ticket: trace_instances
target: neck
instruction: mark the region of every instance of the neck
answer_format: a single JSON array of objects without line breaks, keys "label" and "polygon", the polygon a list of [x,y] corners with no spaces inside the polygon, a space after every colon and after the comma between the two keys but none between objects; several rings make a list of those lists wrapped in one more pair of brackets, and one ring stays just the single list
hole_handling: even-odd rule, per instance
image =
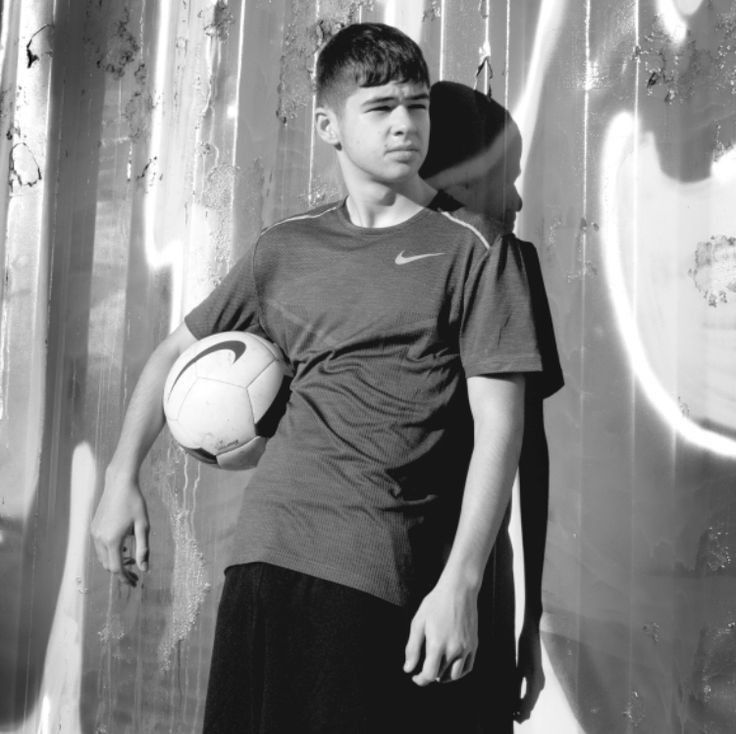
[{"label": "neck", "polygon": [[422,208],[429,204],[436,194],[436,190],[418,177],[397,187],[392,187],[373,182],[357,187],[348,187],[347,208],[351,221],[358,226],[372,228],[387,227],[402,223],[413,216]]}]

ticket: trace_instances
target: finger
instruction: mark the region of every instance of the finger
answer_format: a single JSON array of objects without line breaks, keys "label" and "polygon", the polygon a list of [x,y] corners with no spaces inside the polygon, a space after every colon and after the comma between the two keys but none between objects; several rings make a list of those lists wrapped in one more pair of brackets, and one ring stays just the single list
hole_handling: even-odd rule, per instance
[{"label": "finger", "polygon": [[120,561],[121,559],[121,570],[120,575],[122,580],[127,584],[134,587],[137,586],[139,578],[133,569],[136,562],[131,544],[135,545],[135,538],[131,529],[130,534],[126,536],[121,546]]},{"label": "finger", "polygon": [[411,623],[408,641],[405,650],[404,672],[409,673],[413,672],[417,667],[419,663],[424,642],[424,634],[423,627],[415,621]]},{"label": "finger", "polygon": [[439,648],[435,648],[427,646],[427,652],[423,667],[419,674],[413,676],[412,680],[419,686],[425,686],[431,683],[439,681],[442,659],[442,654]]},{"label": "finger", "polygon": [[468,658],[459,658],[454,661],[450,667],[450,672],[449,676],[445,675],[440,677],[443,679],[458,680],[465,675],[465,665]]},{"label": "finger", "polygon": [[127,536],[122,538],[117,546],[110,544],[107,545],[108,551],[108,570],[115,575],[124,583],[134,587],[137,583],[138,577],[128,569],[126,556],[127,550],[125,542]]},{"label": "finger", "polygon": [[148,570],[148,555],[149,551],[148,544],[148,531],[149,529],[147,520],[136,521],[134,528],[134,532],[136,548],[136,562],[140,570],[144,572]]}]

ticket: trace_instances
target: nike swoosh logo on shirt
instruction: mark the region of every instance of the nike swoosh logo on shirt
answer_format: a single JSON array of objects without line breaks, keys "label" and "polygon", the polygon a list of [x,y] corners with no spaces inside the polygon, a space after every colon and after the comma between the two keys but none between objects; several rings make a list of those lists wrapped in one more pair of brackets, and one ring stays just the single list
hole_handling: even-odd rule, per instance
[{"label": "nike swoosh logo on shirt", "polygon": [[427,253],[418,255],[410,256],[405,256],[403,251],[397,255],[394,262],[398,265],[402,265],[426,258],[434,257],[442,255],[446,253],[441,252],[435,253]]}]

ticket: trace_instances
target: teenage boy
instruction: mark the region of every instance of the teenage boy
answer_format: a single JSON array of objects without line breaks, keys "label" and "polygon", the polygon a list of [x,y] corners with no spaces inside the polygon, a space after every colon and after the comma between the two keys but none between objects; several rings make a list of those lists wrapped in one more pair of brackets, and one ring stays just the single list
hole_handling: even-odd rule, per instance
[{"label": "teenage boy", "polygon": [[541,368],[523,263],[515,244],[496,224],[456,207],[418,176],[429,138],[429,75],[419,47],[400,31],[378,23],[346,26],[328,42],[318,57],[316,127],[321,138],[335,149],[348,197],[269,227],[220,284],[151,355],[131,400],[93,527],[98,556],[108,569],[121,575],[120,547],[131,526],[136,534],[138,564],[145,569],[147,520],[136,478],[140,464],[163,424],[159,395],[168,369],[184,348],[210,333],[234,329],[254,331],[278,344],[294,370],[288,407],[245,492],[218,615],[205,718],[206,732],[316,733],[482,731],[475,715],[472,671],[477,645],[477,599],[485,565],[508,503],[519,455],[523,422],[524,374]]}]

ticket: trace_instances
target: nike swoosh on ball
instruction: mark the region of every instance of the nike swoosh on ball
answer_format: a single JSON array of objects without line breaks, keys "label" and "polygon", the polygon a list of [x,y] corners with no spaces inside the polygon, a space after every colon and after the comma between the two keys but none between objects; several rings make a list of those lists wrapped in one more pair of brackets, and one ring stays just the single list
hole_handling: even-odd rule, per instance
[{"label": "nike swoosh on ball", "polygon": [[225,349],[232,351],[234,356],[233,365],[241,357],[246,350],[245,344],[237,341],[221,341],[206,349],[200,352],[181,369],[169,392],[170,395],[174,387],[183,373],[193,364],[204,357],[213,352]]}]

